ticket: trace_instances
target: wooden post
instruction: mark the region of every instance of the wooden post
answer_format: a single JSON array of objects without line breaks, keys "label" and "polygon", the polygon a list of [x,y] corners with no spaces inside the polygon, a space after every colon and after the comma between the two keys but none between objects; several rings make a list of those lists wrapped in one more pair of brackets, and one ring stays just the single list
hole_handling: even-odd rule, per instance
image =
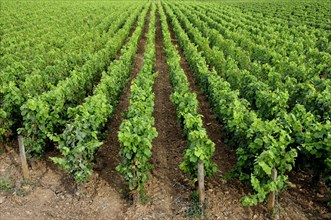
[{"label": "wooden post", "polygon": [[204,177],[204,166],[202,161],[200,160],[199,159],[198,166],[198,188],[199,200],[201,207],[203,207],[205,200],[205,194]]},{"label": "wooden post", "polygon": [[[271,192],[270,191],[268,198],[268,204],[267,208],[270,213],[272,214],[274,210],[275,203],[276,193],[275,191]],[[271,177],[271,178],[274,182],[277,178],[277,171],[274,167],[272,170]]]},{"label": "wooden post", "polygon": [[29,179],[29,172],[26,158],[24,145],[24,141],[23,136],[20,135],[18,138],[19,146],[20,156],[22,168],[23,176],[24,179]]}]

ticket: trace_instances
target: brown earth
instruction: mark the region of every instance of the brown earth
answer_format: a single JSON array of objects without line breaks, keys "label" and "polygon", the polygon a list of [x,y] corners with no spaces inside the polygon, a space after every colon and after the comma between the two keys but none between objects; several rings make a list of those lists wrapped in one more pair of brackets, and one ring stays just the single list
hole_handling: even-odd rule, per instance
[{"label": "brown earth", "polygon": [[[0,219],[117,219],[192,219],[195,207],[190,196],[194,188],[178,168],[183,158],[183,153],[187,144],[181,127],[177,121],[175,107],[169,99],[171,90],[166,59],[162,49],[162,38],[159,17],[157,12],[156,52],[157,61],[155,70],[159,72],[155,82],[155,125],[159,134],[153,143],[153,156],[152,160],[154,167],[150,180],[146,187],[149,199],[146,205],[133,204],[122,176],[115,171],[115,167],[120,163],[119,151],[120,147],[117,137],[119,127],[123,119],[122,112],[128,110],[129,82],[120,98],[114,117],[109,124],[105,142],[96,155],[96,163],[93,174],[87,184],[77,187],[71,178],[57,168],[48,158],[58,154],[56,151],[47,153],[42,160],[30,162],[30,181],[23,181],[21,174],[19,158],[16,143],[12,143],[7,146],[0,146]],[[218,164],[219,170],[214,178],[206,181],[206,190],[207,202],[204,219],[268,219],[264,204],[253,208],[244,208],[240,203],[240,198],[249,191],[242,183],[237,180],[226,181],[222,176],[235,165],[235,151],[225,145],[222,141],[223,134],[221,127],[209,106],[205,96],[200,93],[193,76],[181,51],[179,51],[182,56],[181,65],[188,77],[192,91],[196,92],[199,102],[199,111],[203,116],[204,126],[207,130],[209,137],[217,145],[214,160]],[[289,177],[293,184],[286,190],[279,195],[279,207],[280,219],[331,219],[331,210],[326,205],[328,193],[322,183],[317,188],[310,185],[312,174],[308,171],[294,171]],[[146,42],[147,25],[145,25],[144,34],[141,40],[134,64],[131,81],[139,71],[143,63],[143,54]],[[176,44],[174,33],[170,30],[174,43]]]}]

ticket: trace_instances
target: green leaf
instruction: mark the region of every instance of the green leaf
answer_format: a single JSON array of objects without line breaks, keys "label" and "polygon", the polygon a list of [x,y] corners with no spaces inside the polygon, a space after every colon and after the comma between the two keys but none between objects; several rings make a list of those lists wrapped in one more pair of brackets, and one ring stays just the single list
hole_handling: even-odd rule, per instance
[{"label": "green leaf", "polygon": [[263,161],[259,161],[258,163],[259,165],[263,170],[266,174],[270,176],[271,174],[271,170],[273,169],[269,166]]}]

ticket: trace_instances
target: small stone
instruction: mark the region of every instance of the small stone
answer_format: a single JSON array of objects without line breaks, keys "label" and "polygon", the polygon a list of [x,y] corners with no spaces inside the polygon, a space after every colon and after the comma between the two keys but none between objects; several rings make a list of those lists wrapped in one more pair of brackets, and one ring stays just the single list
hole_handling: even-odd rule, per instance
[{"label": "small stone", "polygon": [[38,165],[36,160],[32,159],[28,162],[30,162],[31,169],[33,170],[37,170],[38,169]]},{"label": "small stone", "polygon": [[1,204],[5,201],[5,197],[0,197],[0,204]]},{"label": "small stone", "polygon": [[290,182],[289,181],[288,186],[291,188],[296,188],[298,187],[294,184]]},{"label": "small stone", "polygon": [[30,191],[30,186],[29,185],[25,185],[21,188],[24,189],[26,191]]},{"label": "small stone", "polygon": [[325,196],[319,193],[317,193],[317,197],[322,198]]}]

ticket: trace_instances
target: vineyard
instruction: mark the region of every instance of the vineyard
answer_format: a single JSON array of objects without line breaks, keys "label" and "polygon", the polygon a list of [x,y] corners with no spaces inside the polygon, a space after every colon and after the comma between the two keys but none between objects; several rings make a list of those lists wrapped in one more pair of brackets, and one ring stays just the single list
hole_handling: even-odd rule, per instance
[{"label": "vineyard", "polygon": [[[97,218],[102,219],[180,219],[191,218],[214,219],[331,219],[331,1],[304,0],[284,1],[267,0],[185,1],[166,0],[154,1],[5,1],[1,1],[0,33],[0,195],[1,219]],[[22,178],[17,137],[24,139],[25,154],[28,159],[30,178]]]}]

